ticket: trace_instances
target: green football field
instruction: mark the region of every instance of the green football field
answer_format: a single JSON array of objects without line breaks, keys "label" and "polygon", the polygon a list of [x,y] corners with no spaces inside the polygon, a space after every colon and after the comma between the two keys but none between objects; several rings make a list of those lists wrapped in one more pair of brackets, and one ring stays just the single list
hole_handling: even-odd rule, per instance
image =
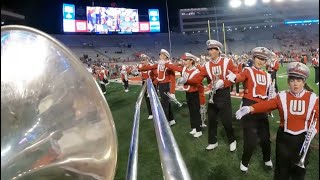
[{"label": "green football field", "polygon": [[[273,170],[265,170],[260,147],[258,145],[251,159],[248,173],[242,173],[239,168],[242,154],[243,139],[242,136],[242,129],[239,121],[234,118],[233,125],[237,141],[237,149],[234,153],[229,151],[229,146],[226,135],[221,123],[218,124],[218,148],[211,151],[206,151],[207,141],[207,129],[204,127],[203,134],[200,138],[195,138],[189,134],[190,129],[189,114],[187,105],[180,108],[173,104],[173,110],[177,124],[171,127],[171,129],[174,135],[192,179],[197,180],[234,180],[241,179],[256,180],[273,179]],[[125,179],[133,121],[136,100],[141,90],[141,86],[136,86],[132,85],[129,87],[130,91],[125,93],[121,83],[109,83],[106,98],[112,112],[116,127],[118,139],[118,158],[116,175],[115,179],[120,180]],[[138,180],[163,180],[160,159],[153,121],[147,119],[148,115],[144,99],[141,108],[139,139],[138,162]],[[311,145],[311,153],[307,170],[306,180],[310,180],[319,179],[319,137],[317,134]],[[271,134],[272,158],[273,163],[275,163],[275,146],[276,132],[279,125],[276,121],[279,120],[277,111],[273,111],[275,118],[269,118]],[[283,67],[278,72],[278,85],[280,90],[287,90],[287,79],[285,75],[285,68]],[[307,82],[312,89],[319,95],[319,88],[314,82],[314,68],[310,68],[311,72],[310,77]],[[239,106],[241,99],[232,98],[233,114],[235,113]],[[185,102],[185,92],[176,91],[176,98],[181,102]]]}]

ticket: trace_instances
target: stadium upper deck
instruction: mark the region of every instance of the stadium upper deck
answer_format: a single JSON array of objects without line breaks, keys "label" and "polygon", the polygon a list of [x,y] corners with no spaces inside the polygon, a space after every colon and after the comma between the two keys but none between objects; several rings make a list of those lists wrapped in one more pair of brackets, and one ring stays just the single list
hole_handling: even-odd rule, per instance
[{"label": "stadium upper deck", "polygon": [[291,21],[305,19],[310,20],[319,19],[319,4],[317,1],[309,0],[295,2],[293,1],[286,1],[279,4],[258,4],[253,7],[249,7],[243,6],[239,8],[235,9],[230,7],[218,7],[202,8],[184,9],[180,9],[179,13],[180,25],[181,32],[189,33],[192,32],[205,32],[208,28],[208,20],[210,20],[211,31],[216,31],[216,21],[218,26],[218,30],[222,28],[222,23],[224,23],[226,29],[233,28],[237,28],[237,29],[260,26],[274,26],[284,24],[285,21]]}]

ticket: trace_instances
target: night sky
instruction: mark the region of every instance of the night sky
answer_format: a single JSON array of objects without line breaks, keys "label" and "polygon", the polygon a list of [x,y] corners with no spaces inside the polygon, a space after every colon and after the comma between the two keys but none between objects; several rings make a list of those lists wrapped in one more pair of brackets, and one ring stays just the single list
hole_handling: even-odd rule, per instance
[{"label": "night sky", "polygon": [[[2,0],[1,7],[2,8],[8,9],[21,14],[25,15],[27,24],[34,27],[51,34],[57,34],[61,33],[62,29],[62,3],[70,3],[78,5],[91,6],[92,4],[92,0]],[[147,9],[153,8],[157,8],[160,10],[161,28],[161,32],[167,32],[166,9],[165,0],[107,0],[94,0],[94,6],[109,6],[113,2],[117,3],[117,7],[135,8],[139,9],[139,14],[147,14]],[[168,0],[168,5],[170,24],[170,28],[176,30],[179,24],[178,17],[178,10],[182,8],[192,8],[209,7],[213,7],[214,4],[219,5],[228,0],[222,1],[224,0]]]}]

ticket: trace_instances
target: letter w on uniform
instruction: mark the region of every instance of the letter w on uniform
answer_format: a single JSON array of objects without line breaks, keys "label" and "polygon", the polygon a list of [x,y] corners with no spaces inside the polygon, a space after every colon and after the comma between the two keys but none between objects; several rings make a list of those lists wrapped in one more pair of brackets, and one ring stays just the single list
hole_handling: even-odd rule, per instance
[{"label": "letter w on uniform", "polygon": [[266,85],[266,76],[261,74],[256,74],[256,82],[261,85]]},{"label": "letter w on uniform", "polygon": [[305,112],[305,101],[303,100],[290,100],[290,113],[293,115],[303,115]]}]

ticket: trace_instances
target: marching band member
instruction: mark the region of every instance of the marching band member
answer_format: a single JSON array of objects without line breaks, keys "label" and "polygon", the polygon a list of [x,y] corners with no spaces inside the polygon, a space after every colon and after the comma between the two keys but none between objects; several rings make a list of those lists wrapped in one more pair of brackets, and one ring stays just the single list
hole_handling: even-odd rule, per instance
[{"label": "marching band member", "polygon": [[172,93],[173,89],[171,83],[175,85],[175,72],[166,68],[164,64],[167,63],[171,63],[170,60],[170,56],[169,52],[164,49],[161,49],[159,55],[160,59],[157,64],[152,65],[148,65],[144,67],[138,68],[139,71],[145,71],[157,69],[157,76],[154,82],[157,82],[159,91],[161,104],[163,108],[165,114],[170,126],[176,124],[173,114],[170,101],[169,102],[169,98],[165,93],[171,92],[172,97],[175,95]]},{"label": "marching band member", "polygon": [[[198,85],[184,85],[182,90],[186,91],[186,98],[189,110],[190,117],[190,121],[192,132],[191,130],[190,134],[197,138],[201,136],[202,136],[201,120],[200,109],[200,101],[198,89]],[[174,71],[182,72],[182,76],[186,78],[191,78],[200,71],[196,68],[195,63],[197,57],[190,53],[184,53],[181,58],[183,61],[184,66],[183,67],[172,64],[167,63],[166,62],[165,67]]]},{"label": "marching band member", "polygon": [[279,68],[279,64],[278,57],[275,53],[272,52],[272,54],[270,60],[266,65],[266,68],[269,74],[271,75],[272,81],[275,81],[275,88],[276,92],[278,92],[277,79],[277,72]]},{"label": "marching band member", "polygon": [[[240,58],[236,55],[235,54],[233,61],[237,74],[238,73],[242,72],[243,67],[243,63],[242,65]],[[235,83],[236,89],[236,96],[239,96],[239,92],[240,88],[239,86],[240,86],[239,82],[237,83]],[[233,85],[231,85],[231,95],[233,91]]]},{"label": "marching band member", "polygon": [[108,70],[103,66],[99,67],[101,68],[100,75],[99,73],[100,81],[104,94],[106,94],[106,87],[109,83],[108,78],[107,80]]},{"label": "marching band member", "polygon": [[[261,69],[266,63],[270,56],[270,52],[267,48],[263,47],[257,47],[252,50],[253,62],[253,67],[245,67],[243,71],[235,76],[231,71],[227,77],[232,83],[243,82],[245,87],[244,94],[242,101],[242,106],[247,106],[255,104],[259,102],[266,101],[268,98],[268,91],[271,85],[271,76],[267,73]],[[257,138],[259,137],[260,147],[261,145],[263,155],[263,159],[267,167],[272,167],[272,163],[270,155],[271,153],[270,137],[268,117],[267,113],[261,113],[257,114],[244,116],[242,119],[243,133],[244,140],[242,160],[240,164],[240,168],[242,172],[247,172],[250,159],[253,153],[257,143]]]},{"label": "marching band member", "polygon": [[315,81],[316,85],[319,85],[319,49],[318,47],[317,52],[312,59],[312,66],[314,67],[315,71]]},{"label": "marching band member", "polygon": [[209,95],[209,100],[207,112],[208,112],[208,142],[209,144],[206,148],[206,150],[211,150],[215,149],[218,145],[217,138],[217,123],[218,116],[221,120],[227,135],[229,144],[229,148],[231,152],[235,151],[236,147],[236,141],[233,130],[232,125],[232,112],[230,90],[231,83],[226,80],[226,75],[228,75],[228,70],[234,71],[234,67],[231,61],[227,58],[221,57],[221,50],[223,46],[219,41],[213,40],[208,40],[206,44],[207,44],[207,49],[209,52],[211,59],[210,61],[206,63],[204,67],[200,69],[200,72],[191,79],[179,78],[179,84],[183,84],[190,85],[197,84],[199,85],[206,76],[212,83],[212,95]]},{"label": "marching band member", "polygon": [[[146,84],[146,80],[149,78],[153,81],[155,79],[156,75],[156,71],[154,70],[150,70],[146,71],[141,71],[142,83],[143,86],[145,82]],[[150,57],[144,54],[141,54],[139,57],[141,61],[141,62],[138,67],[141,68],[148,65],[151,65],[149,61],[150,59]],[[153,117],[151,108],[150,101],[147,91],[146,91],[144,95],[147,107],[148,113],[149,114],[148,119],[152,119]]]},{"label": "marching band member", "polygon": [[123,84],[125,90],[123,91],[128,92],[129,90],[129,85],[128,76],[130,72],[129,71],[129,67],[128,69],[126,65],[122,65],[121,68],[120,74],[121,72],[121,77]]},{"label": "marching band member", "polygon": [[[239,119],[247,114],[262,113],[278,109],[281,122],[277,133],[276,146],[276,164],[274,176],[275,180],[280,180],[292,178],[293,179],[304,179],[304,177],[307,169],[298,167],[296,163],[301,162],[300,154],[301,149],[306,157],[305,161],[308,161],[307,149],[304,148],[305,142],[310,142],[315,135],[319,130],[319,99],[316,94],[313,93],[304,89],[304,86],[309,75],[309,68],[301,62],[291,62],[287,68],[289,90],[278,93],[276,97],[268,101],[264,101],[250,106],[244,106],[237,111],[236,114],[237,119]],[[310,133],[312,135],[307,140],[306,133]],[[313,126],[309,126],[311,122]],[[304,165],[307,166],[308,162]]]},{"label": "marching band member", "polygon": [[96,80],[100,87],[104,95],[105,93],[106,95],[106,86],[108,82],[107,78],[104,73],[103,69],[100,67],[96,66],[93,74],[94,79]]}]

